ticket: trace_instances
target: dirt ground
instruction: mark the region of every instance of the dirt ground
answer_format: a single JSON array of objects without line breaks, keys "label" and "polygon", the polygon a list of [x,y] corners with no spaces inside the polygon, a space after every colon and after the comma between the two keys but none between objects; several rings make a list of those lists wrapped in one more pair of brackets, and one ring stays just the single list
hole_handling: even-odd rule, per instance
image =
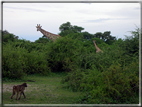
[{"label": "dirt ground", "polygon": [[[2,92],[12,92],[13,86],[16,84],[3,84],[2,88]],[[31,87],[33,89],[34,88],[35,89],[39,88],[37,86],[28,84],[28,88],[27,86],[24,91],[26,92],[27,90],[30,91],[31,91]]]}]

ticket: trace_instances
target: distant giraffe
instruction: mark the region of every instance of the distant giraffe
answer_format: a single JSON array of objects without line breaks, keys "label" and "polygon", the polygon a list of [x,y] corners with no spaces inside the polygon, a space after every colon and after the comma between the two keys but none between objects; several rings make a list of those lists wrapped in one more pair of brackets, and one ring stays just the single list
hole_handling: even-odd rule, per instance
[{"label": "distant giraffe", "polygon": [[96,52],[96,53],[101,52],[103,53],[103,51],[96,45],[95,40],[93,40],[94,46],[95,44]]},{"label": "distant giraffe", "polygon": [[49,39],[53,41],[54,41],[58,38],[62,36],[54,34],[53,34],[49,32],[44,30],[45,29],[40,28],[43,27],[39,25],[41,24],[38,25],[37,23],[36,29],[37,27],[37,31],[39,31]]}]

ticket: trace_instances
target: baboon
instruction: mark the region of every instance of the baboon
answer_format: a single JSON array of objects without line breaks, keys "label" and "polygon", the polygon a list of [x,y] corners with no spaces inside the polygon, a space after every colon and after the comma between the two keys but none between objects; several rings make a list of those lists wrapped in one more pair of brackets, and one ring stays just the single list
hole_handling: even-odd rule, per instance
[{"label": "baboon", "polygon": [[24,93],[25,87],[27,87],[27,85],[28,84],[24,83],[21,85],[13,86],[13,96],[12,94],[11,99],[13,99],[13,97],[17,91],[17,95],[16,100],[17,100],[19,93],[19,91],[20,93],[21,91],[20,96],[18,100],[20,100],[21,96],[22,93],[25,99],[26,97]]}]

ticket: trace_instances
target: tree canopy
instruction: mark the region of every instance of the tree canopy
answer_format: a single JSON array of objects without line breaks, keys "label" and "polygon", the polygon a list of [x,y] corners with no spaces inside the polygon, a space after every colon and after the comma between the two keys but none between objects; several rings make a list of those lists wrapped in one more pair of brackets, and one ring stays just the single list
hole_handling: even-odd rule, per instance
[{"label": "tree canopy", "polygon": [[100,32],[98,32],[94,34],[90,34],[90,33],[86,31],[82,32],[84,29],[85,28],[74,25],[70,25],[72,24],[69,22],[65,22],[67,23],[62,23],[64,24],[60,25],[59,30],[62,31],[58,34],[62,36],[67,36],[69,34],[78,33],[82,33],[84,39],[91,40],[93,38],[98,38],[102,40],[106,43],[108,44],[112,44],[116,39],[116,37],[115,37],[109,34],[111,34],[111,31],[105,31],[104,33]]},{"label": "tree canopy", "polygon": [[61,32],[60,31],[59,35],[64,36],[68,35],[66,34],[75,33],[81,33],[82,30],[84,30],[84,28],[74,25],[74,26],[70,24],[72,23],[69,22],[65,22],[67,23],[63,23],[59,28],[59,29]]},{"label": "tree canopy", "polygon": [[94,33],[94,37],[99,38],[104,41],[104,42],[108,44],[112,44],[116,39],[116,37],[115,37],[111,35],[110,36],[111,32],[109,31],[105,31],[104,33],[98,32],[95,34]]}]

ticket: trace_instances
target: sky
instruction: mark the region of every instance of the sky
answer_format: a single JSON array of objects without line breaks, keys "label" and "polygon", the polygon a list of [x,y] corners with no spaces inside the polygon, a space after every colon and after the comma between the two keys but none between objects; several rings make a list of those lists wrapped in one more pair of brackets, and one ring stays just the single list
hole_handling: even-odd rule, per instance
[{"label": "sky", "polygon": [[3,30],[7,30],[8,32],[13,34],[20,37],[18,38],[20,39],[24,39],[29,40],[33,42],[43,36],[43,35],[39,30],[37,33],[36,25],[39,24],[41,25],[43,29],[54,34],[56,34],[60,33],[59,27],[64,23],[69,22],[74,26],[75,25],[85,28],[82,32],[86,31],[92,34],[99,32],[111,31],[111,35],[117,37],[115,38],[120,38],[124,39],[126,37],[123,35],[131,36],[130,32],[128,31],[132,31],[135,30],[136,26],[140,28],[140,3],[38,3],[34,2],[36,3],[3,3]]}]

